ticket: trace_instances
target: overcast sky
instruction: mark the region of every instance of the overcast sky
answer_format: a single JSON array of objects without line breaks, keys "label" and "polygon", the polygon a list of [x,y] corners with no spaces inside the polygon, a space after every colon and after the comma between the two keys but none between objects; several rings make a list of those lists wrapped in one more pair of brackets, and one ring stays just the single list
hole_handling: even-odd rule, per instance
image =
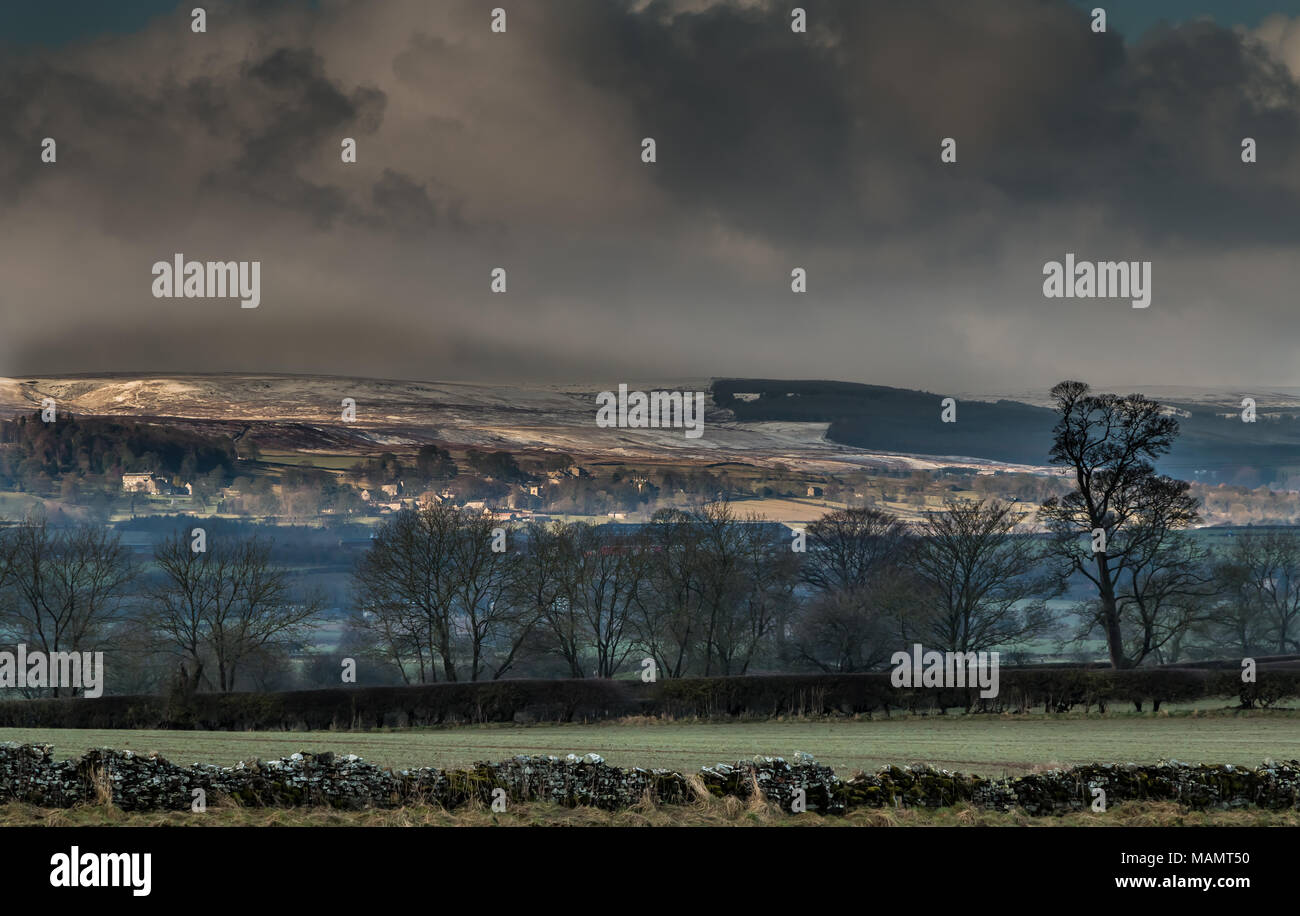
[{"label": "overcast sky", "polygon": [[[1140,384],[1300,386],[1300,10],[1295,2],[1151,2],[1140,17],[1117,9],[1105,35],[1092,32],[1087,4],[1056,0],[807,0],[808,33],[790,31],[790,3],[417,0],[207,3],[207,33],[190,31],[191,6],[153,0],[84,18],[0,15],[0,376],[112,371],[272,371],[435,379],[593,381],[738,375],[838,379],[959,392],[1022,390],[1076,376],[1103,388]],[[153,298],[151,265],[178,252],[197,260],[260,260],[261,306],[242,310],[236,300]],[[1121,299],[1044,299],[1043,264],[1069,252],[1081,260],[1152,261],[1153,299],[1144,311]],[[491,7],[507,8],[507,33],[490,32]],[[358,163],[340,162],[342,138],[357,138]],[[1258,163],[1241,163],[1242,137],[1258,141]],[[508,292],[489,291],[492,268],[508,270]],[[790,292],[792,268],[808,270],[808,292]],[[57,163],[41,163],[41,138],[57,140]],[[957,140],[957,163],[940,162],[942,138]],[[658,162],[641,162],[641,138],[656,139]]]}]

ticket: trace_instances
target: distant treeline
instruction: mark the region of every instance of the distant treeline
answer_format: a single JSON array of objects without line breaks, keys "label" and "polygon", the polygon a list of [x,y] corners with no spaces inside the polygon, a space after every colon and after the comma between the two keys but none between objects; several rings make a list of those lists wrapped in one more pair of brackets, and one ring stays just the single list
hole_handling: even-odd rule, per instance
[{"label": "distant treeline", "polygon": [[[800,532],[738,516],[726,502],[693,511],[663,509],[645,525],[534,524],[511,530],[488,518],[441,505],[400,513],[378,531],[356,566],[349,645],[368,673],[413,684],[535,676],[608,678],[653,666],[669,678],[811,670],[835,675],[888,668],[894,653],[918,643],[941,652],[1013,651],[1021,660],[1032,656],[1019,648],[1038,640],[1079,649],[1091,637],[1108,635],[1103,605],[1090,597],[1072,601],[1070,613],[1053,601],[1069,584],[1086,587],[1091,555],[1077,537],[1027,534],[1014,507],[994,501],[947,505],[915,526],[873,509],[835,510]],[[1300,534],[1290,530],[1242,532],[1216,552],[1187,532],[1163,530],[1157,542],[1145,527],[1131,536],[1118,531],[1108,544],[1113,567],[1132,570],[1112,587],[1118,668],[1218,657],[1229,651],[1252,657],[1300,651]]]},{"label": "distant treeline", "polygon": [[997,713],[1089,711],[1129,704],[1141,712],[1146,704],[1158,711],[1161,704],[1217,697],[1236,697],[1243,708],[1266,706],[1300,695],[1300,672],[1292,660],[1261,660],[1256,683],[1243,684],[1237,667],[1125,670],[1051,667],[1002,670],[1000,694],[994,699],[980,699],[976,689],[894,688],[887,673],[825,676],[791,675],[665,679],[653,683],[610,679],[515,680],[394,687],[357,687],[293,692],[111,697],[0,702],[0,727],[244,730],[362,729],[504,722],[517,723],[595,721],[632,716],[675,718],[757,718],[911,713],[936,714],[954,708]]},{"label": "distant treeline", "polygon": [[[830,423],[827,436],[837,442],[869,449],[901,453],[977,457],[1030,465],[1043,464],[1050,447],[1055,414],[1052,410],[1010,401],[993,403],[963,400],[957,407],[957,422],[940,423],[941,394],[880,386],[828,381],[790,381],[755,379],[727,379],[714,381],[712,391],[716,406],[732,410],[740,421],[793,421]],[[757,398],[740,399],[736,394],[758,394]]]},{"label": "distant treeline", "polygon": [[[743,421],[775,420],[830,423],[829,439],[865,449],[928,455],[962,455],[1030,465],[1043,465],[1053,439],[1054,410],[1007,400],[993,402],[958,399],[956,423],[939,422],[943,393],[842,382],[757,379],[717,379],[711,387],[716,406],[732,410]],[[1221,405],[1174,404],[1180,411],[1181,440],[1158,464],[1161,471],[1183,479],[1252,487],[1263,484],[1286,488],[1300,487],[1300,417],[1293,411],[1269,411],[1268,401],[1260,401],[1257,422],[1242,423],[1240,402]],[[759,395],[755,398],[740,398],[742,394]]]},{"label": "distant treeline", "polygon": [[218,469],[228,473],[235,465],[235,446],[228,437],[210,437],[171,427],[111,419],[60,414],[54,422],[45,423],[37,412],[0,423],[0,486],[41,485],[68,474],[80,477],[110,477],[132,472],[151,473],[188,480]]},{"label": "distant treeline", "polygon": [[[48,651],[107,651],[108,693],[268,690],[339,684],[350,671],[359,685],[502,681],[508,678],[612,679],[653,669],[662,680],[778,672],[819,672],[830,675],[889,670],[894,654],[920,643],[928,650],[965,653],[1002,650],[1004,664],[1031,658],[1021,647],[1033,639],[1077,645],[1080,658],[1096,657],[1080,641],[1106,631],[1101,602],[1076,599],[1069,611],[1049,601],[1076,572],[1068,561],[1087,545],[1022,532],[1012,506],[977,502],[947,506],[914,527],[873,509],[836,510],[801,531],[740,517],[724,502],[696,511],[664,510],[645,525],[534,524],[511,529],[487,515],[439,503],[403,512],[344,552],[337,532],[315,531],[311,541],[285,552],[260,529],[228,522],[180,526],[154,543],[148,563],[101,526],[54,527],[34,521],[0,529],[0,648],[21,643]],[[1116,536],[1108,547],[1117,563],[1132,542],[1134,576],[1118,580],[1114,593],[1120,669],[1224,656],[1257,657],[1300,651],[1300,533],[1276,530],[1240,533],[1214,553],[1193,535],[1166,530],[1157,546]],[[316,570],[324,559],[354,561],[351,577],[336,574],[339,601],[326,602]],[[317,646],[329,607],[351,606],[335,643]]]}]

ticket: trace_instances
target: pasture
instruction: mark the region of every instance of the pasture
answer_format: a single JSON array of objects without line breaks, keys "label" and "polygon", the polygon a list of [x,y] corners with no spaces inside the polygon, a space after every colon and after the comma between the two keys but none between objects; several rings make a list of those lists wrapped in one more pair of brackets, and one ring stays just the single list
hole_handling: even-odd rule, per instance
[{"label": "pasture", "polygon": [[760,755],[792,757],[797,750],[811,754],[845,778],[857,770],[871,771],[884,764],[925,764],[988,776],[1018,775],[1038,769],[1094,762],[1150,763],[1164,757],[1182,761],[1257,766],[1266,759],[1300,759],[1300,712],[1279,710],[1246,713],[1196,712],[1161,714],[894,717],[890,719],[842,719],[736,722],[666,722],[641,720],[592,724],[485,726],[357,732],[225,732],[0,728],[0,741],[53,743],[57,757],[74,757],[92,747],[114,747],[142,753],[156,752],[180,765],[198,762],[226,765],[253,758],[272,759],[300,751],[354,753],[377,765],[399,769],[426,766],[445,768],[525,754],[598,753],[615,766],[666,767],[685,771]]}]

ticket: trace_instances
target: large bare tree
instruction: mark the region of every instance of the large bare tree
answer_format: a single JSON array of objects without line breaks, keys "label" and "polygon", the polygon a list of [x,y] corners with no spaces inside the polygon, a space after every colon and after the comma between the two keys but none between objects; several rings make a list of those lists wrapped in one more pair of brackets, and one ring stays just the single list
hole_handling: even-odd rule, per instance
[{"label": "large bare tree", "polygon": [[836,509],[806,527],[807,543],[800,574],[807,584],[822,592],[859,590],[869,585],[872,579],[900,559],[908,545],[908,528],[903,522],[891,514],[870,508]]},{"label": "large bare tree", "polygon": [[[100,525],[78,525],[67,528],[51,528],[45,519],[30,520],[4,532],[0,575],[9,585],[0,594],[0,626],[7,642],[30,644],[47,653],[88,651],[101,648],[128,608],[130,586],[138,574],[138,567],[118,536]],[[54,697],[70,688],[51,687]]]},{"label": "large bare tree", "polygon": [[1017,512],[1008,504],[981,501],[972,503],[950,502],[944,511],[928,513],[919,530],[909,564],[921,587],[921,599],[925,607],[923,628],[930,646],[941,651],[976,652],[1039,635],[1049,626],[1050,618],[1043,595],[1055,584],[1054,577],[1042,573],[1042,548],[1034,536],[1022,528]]},{"label": "large bare tree", "polygon": [[791,616],[797,570],[787,532],[754,516],[742,517],[724,500],[694,511],[671,509],[656,513],[646,531],[647,586],[636,604],[634,620],[640,640],[666,674],[675,677],[693,670],[706,675],[744,673],[770,642],[778,627]]},{"label": "large bare tree", "polygon": [[517,615],[506,598],[509,581],[509,533],[488,515],[462,512],[451,543],[450,565],[455,629],[466,654],[470,680],[478,681],[490,670],[493,677],[499,677],[510,664],[522,636],[517,626]]},{"label": "large bare tree", "polygon": [[612,525],[595,526],[579,523],[572,528],[571,577],[568,587],[566,616],[578,622],[585,648],[591,653],[595,677],[612,677],[619,671],[634,645],[631,615],[644,580],[645,554],[641,538]]},{"label": "large bare tree", "polygon": [[149,615],[156,634],[182,656],[182,676],[191,691],[206,683],[223,693],[235,690],[243,663],[291,648],[320,613],[324,601],[318,594],[295,596],[288,571],[272,562],[270,543],[256,537],[211,536],[198,552],[188,534],[178,532],[155,546],[155,561],[162,573],[161,582],[152,590]]},{"label": "large bare tree", "polygon": [[733,574],[733,589],[721,606],[713,630],[713,651],[718,668],[723,675],[744,675],[755,661],[779,626],[793,615],[798,566],[786,529],[751,516],[745,519],[732,522],[734,547],[738,554]]},{"label": "large bare tree", "polygon": [[647,552],[647,586],[638,596],[635,607],[634,622],[641,643],[656,661],[657,666],[669,677],[682,677],[693,663],[699,637],[703,597],[700,583],[703,549],[702,534],[691,513],[677,509],[665,509],[655,513],[646,529]]},{"label": "large bare tree", "polygon": [[354,621],[378,637],[409,679],[408,669],[414,664],[421,682],[438,680],[438,662],[445,680],[477,680],[487,675],[498,677],[511,665],[528,628],[520,626],[520,609],[511,603],[512,563],[509,546],[510,533],[502,529],[507,548],[499,551],[498,525],[488,516],[462,510],[444,502],[399,512],[379,530],[355,570],[354,583],[359,612]]},{"label": "large bare tree", "polygon": [[1069,468],[1073,489],[1063,497],[1051,497],[1043,503],[1039,516],[1053,534],[1053,548],[1066,573],[1079,572],[1097,588],[1096,620],[1105,636],[1112,666],[1119,669],[1134,665],[1125,648],[1125,609],[1137,607],[1137,593],[1122,594],[1126,578],[1130,589],[1144,580],[1131,574],[1152,556],[1152,544],[1163,542],[1166,532],[1190,526],[1198,517],[1196,500],[1188,495],[1189,484],[1158,474],[1151,461],[1169,451],[1178,433],[1178,423],[1160,404],[1141,395],[1092,394],[1085,383],[1065,380],[1051,390],[1060,416],[1054,429],[1050,462]]},{"label": "large bare tree", "polygon": [[388,649],[409,664],[411,658],[402,651],[408,648],[416,654],[419,682],[439,680],[436,665],[441,661],[445,680],[457,680],[455,632],[456,582],[451,563],[462,515],[457,509],[443,503],[400,512],[376,532],[369,548],[359,562],[354,575],[359,624],[387,638]]}]

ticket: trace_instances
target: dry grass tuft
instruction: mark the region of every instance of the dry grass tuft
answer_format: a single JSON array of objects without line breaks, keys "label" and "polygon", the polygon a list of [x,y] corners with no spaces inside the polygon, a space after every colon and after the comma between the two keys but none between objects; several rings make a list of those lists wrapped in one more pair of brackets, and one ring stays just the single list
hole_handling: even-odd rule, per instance
[{"label": "dry grass tuft", "polygon": [[709,791],[702,778],[697,774],[690,774],[685,776],[685,781],[694,799],[693,807],[700,809],[706,809],[715,805],[718,801]]},{"label": "dry grass tuft", "polygon": [[745,807],[746,814],[751,821],[766,824],[780,818],[785,818],[789,816],[774,802],[764,793],[758,781],[756,773],[752,773],[750,779],[750,788]]},{"label": "dry grass tuft", "polygon": [[113,786],[111,775],[106,766],[98,765],[91,769],[90,776],[92,795],[90,803],[99,806],[108,807],[113,805]]},{"label": "dry grass tuft", "polygon": [[657,796],[652,787],[647,786],[638,802],[630,810],[639,814],[645,815],[654,813],[658,808]]},{"label": "dry grass tuft", "polygon": [[435,806],[409,806],[400,808],[345,811],[326,808],[285,808],[211,807],[201,814],[184,811],[125,812],[114,806],[83,805],[68,809],[47,809],[17,802],[0,806],[0,827],[31,826],[301,826],[472,827],[565,826],[803,826],[898,827],[957,826],[1300,826],[1300,810],[1237,809],[1230,811],[1191,811],[1173,803],[1130,803],[1114,805],[1107,813],[1080,812],[1063,816],[1031,816],[1022,811],[1005,812],[985,811],[965,804],[941,809],[857,808],[845,816],[788,815],[769,803],[730,796],[704,804],[644,806],[613,812],[590,807],[568,808],[544,802],[512,803],[505,813],[492,812],[488,806],[466,804],[451,811]]}]

